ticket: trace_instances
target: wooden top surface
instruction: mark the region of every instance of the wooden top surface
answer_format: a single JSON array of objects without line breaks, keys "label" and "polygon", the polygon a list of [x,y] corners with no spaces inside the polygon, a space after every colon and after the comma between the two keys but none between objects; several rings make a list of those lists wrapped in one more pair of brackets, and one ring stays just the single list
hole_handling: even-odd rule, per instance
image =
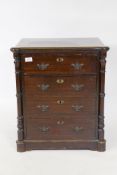
[{"label": "wooden top surface", "polygon": [[18,49],[16,48],[23,49],[31,49],[48,48],[77,48],[97,48],[99,47],[103,48],[107,48],[108,50],[108,47],[104,46],[104,44],[99,40],[101,39],[95,38],[34,38],[36,39],[32,38],[25,38],[21,40],[20,41],[16,46],[11,49],[11,50],[14,49]]}]

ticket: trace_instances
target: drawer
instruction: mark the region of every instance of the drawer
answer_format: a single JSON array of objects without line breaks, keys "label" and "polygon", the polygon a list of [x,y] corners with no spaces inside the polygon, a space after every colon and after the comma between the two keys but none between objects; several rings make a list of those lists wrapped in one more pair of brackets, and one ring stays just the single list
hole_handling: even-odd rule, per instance
[{"label": "drawer", "polygon": [[60,114],[74,114],[78,115],[85,114],[97,114],[97,102],[96,98],[85,98],[77,97],[79,98],[73,97],[48,97],[44,98],[38,97],[35,95],[36,96],[31,96],[24,100],[24,114],[27,118],[31,116],[36,117],[42,117],[43,115]]},{"label": "drawer", "polygon": [[57,118],[52,120],[50,119],[40,119],[36,120],[33,119],[27,120],[26,126],[26,130],[25,135],[26,139],[30,139],[39,140],[37,139],[46,140],[56,139],[55,140],[61,139],[60,140],[64,139],[68,140],[67,139],[87,139],[85,140],[92,139],[96,139],[97,137],[97,133],[96,131],[97,127],[96,120],[80,120],[76,118],[72,118],[67,119],[61,118]]},{"label": "drawer", "polygon": [[[97,71],[97,67],[98,61],[97,56],[93,54],[92,56],[91,54],[89,55],[82,54],[76,55],[68,55],[60,56],[53,54],[34,54],[30,55],[22,55],[22,68],[24,72],[31,73],[36,73],[43,74],[54,73],[58,74],[65,73],[69,74],[74,73],[96,73]],[[32,61],[31,61],[27,61],[29,57],[29,59],[30,60],[30,57]]]},{"label": "drawer", "polygon": [[96,83],[96,76],[92,75],[91,76],[87,75],[88,76],[80,75],[78,76],[69,77],[61,76],[56,76],[58,77],[53,76],[49,77],[51,76],[25,76],[23,77],[24,85],[25,96],[36,96],[40,97],[53,96],[66,96],[91,97],[96,97],[96,90],[97,92]]}]

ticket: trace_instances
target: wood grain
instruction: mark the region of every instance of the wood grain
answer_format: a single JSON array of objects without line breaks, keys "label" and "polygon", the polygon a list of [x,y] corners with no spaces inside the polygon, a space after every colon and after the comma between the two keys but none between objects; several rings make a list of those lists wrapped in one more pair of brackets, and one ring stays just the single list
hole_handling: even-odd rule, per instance
[{"label": "wood grain", "polygon": [[[23,39],[16,47],[10,48],[14,55],[16,76],[16,77],[18,116],[18,130],[17,151],[21,152],[29,150],[42,149],[87,149],[92,150],[105,151],[104,126],[104,102],[105,66],[106,62],[105,59],[108,47],[103,45],[99,39],[95,38],[87,38],[83,39]],[[32,58],[32,62],[26,62],[26,58],[30,57]]]}]

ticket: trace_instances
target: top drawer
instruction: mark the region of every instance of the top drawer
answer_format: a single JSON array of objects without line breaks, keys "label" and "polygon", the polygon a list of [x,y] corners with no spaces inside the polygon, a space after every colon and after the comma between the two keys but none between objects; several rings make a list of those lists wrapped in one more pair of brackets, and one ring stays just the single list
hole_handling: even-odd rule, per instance
[{"label": "top drawer", "polygon": [[95,54],[87,54],[83,53],[73,54],[66,54],[62,55],[58,54],[42,53],[44,54],[28,54],[22,55],[22,68],[24,72],[31,73],[37,73],[41,74],[56,73],[60,74],[65,73],[79,74],[92,73],[97,73],[98,63],[97,55]]}]

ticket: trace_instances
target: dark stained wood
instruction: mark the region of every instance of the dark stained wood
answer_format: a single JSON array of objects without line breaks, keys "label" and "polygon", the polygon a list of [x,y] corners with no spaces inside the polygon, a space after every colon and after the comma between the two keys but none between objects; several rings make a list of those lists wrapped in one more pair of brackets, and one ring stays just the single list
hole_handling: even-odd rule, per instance
[{"label": "dark stained wood", "polygon": [[17,141],[18,149],[18,151],[22,152],[22,151],[26,150],[30,151],[31,150],[39,150],[37,149],[44,150],[55,150],[53,149],[60,150],[79,150],[77,149],[84,150],[91,150],[96,151],[98,149],[97,144],[98,144],[98,140],[50,140],[52,141],[48,140],[25,140],[25,147],[23,147],[24,145],[23,146],[22,142]]},{"label": "dark stained wood", "polygon": [[95,48],[101,47],[102,49],[102,47],[106,48],[105,47],[101,41],[99,40],[101,39],[95,38],[47,38],[49,39],[45,38],[38,38],[40,39],[36,38],[35,39],[33,38],[27,38],[29,39],[25,38],[27,39],[23,39],[16,45],[17,46],[13,48],[17,48],[22,49],[24,48],[26,49],[35,48],[33,49],[42,48],[66,48],[75,47],[80,48],[85,47],[89,48],[88,47],[94,48],[97,47]]},{"label": "dark stained wood", "polygon": [[31,140],[29,139],[40,140],[38,139],[45,140],[55,140],[62,139],[64,140],[71,139],[71,140],[78,139],[76,140],[83,139],[87,140],[92,139],[97,139],[97,131],[95,130],[96,126],[97,128],[95,120],[84,120],[86,121],[76,118],[68,118],[66,119],[58,117],[59,118],[51,119],[39,119],[33,120],[35,119],[29,120],[28,120],[26,124],[27,125],[26,136],[25,140],[26,139]]},{"label": "dark stained wood", "polygon": [[18,134],[18,139],[19,141],[23,141],[24,137],[24,125],[23,114],[23,110],[22,95],[22,82],[21,67],[21,62],[19,58],[20,58],[20,55],[18,53],[14,53],[15,65],[16,82],[17,94],[16,93],[17,98],[17,108],[18,114],[17,118]]},{"label": "dark stained wood", "polygon": [[[86,113],[91,114],[95,114],[95,116],[97,112],[96,105],[96,98],[92,98],[70,97],[51,97],[53,98],[47,97],[43,98],[45,97],[35,96],[37,95],[32,96],[28,95],[29,96],[25,96],[26,101],[25,102],[25,107],[24,112],[26,117],[33,115],[31,116],[36,115],[40,116],[45,114],[48,115],[59,113],[72,114],[85,114],[86,116]],[[63,104],[58,104],[58,101],[61,101],[59,100],[63,101]],[[44,110],[42,108],[43,105],[48,107]],[[81,107],[77,112],[77,106],[81,106]]]},{"label": "dark stained wood", "polygon": [[[14,55],[15,62],[16,78],[18,113],[18,130],[17,151],[22,152],[27,150],[44,149],[85,149],[103,151],[105,150],[104,127],[104,96],[105,68],[105,59],[108,47],[104,46],[100,40],[96,38],[77,38],[75,39],[70,38],[66,39],[23,39],[16,47],[10,48]],[[32,59],[32,62],[27,62],[26,59]]]},{"label": "dark stained wood", "polygon": [[[66,96],[79,97],[96,97],[96,93],[97,81],[95,74],[94,76],[87,75],[71,76],[59,76],[61,75],[55,76],[38,76],[38,73],[37,75],[25,76],[23,78],[23,89],[25,92],[25,96],[37,96],[38,98],[40,97],[57,96],[62,97]],[[62,84],[58,84],[57,82],[58,80],[62,80],[64,81]]]},{"label": "dark stained wood", "polygon": [[[22,68],[23,72],[30,73],[48,74],[52,73],[61,74],[65,73],[69,74],[85,73],[85,74],[92,73],[96,73],[97,71],[98,66],[98,62],[97,55],[95,54],[90,54],[86,56],[85,51],[84,54],[80,54],[80,52],[78,55],[66,54],[64,52],[64,56],[60,56],[51,54],[39,54],[41,55],[35,54],[26,54],[22,55],[22,59],[21,64],[22,62]],[[26,63],[25,58],[30,58],[28,57],[32,57],[33,62],[27,62]],[[39,69],[38,65],[47,65],[47,66],[43,71],[41,68]],[[80,64],[81,66],[78,70],[77,67],[74,66],[77,64]],[[64,60],[61,62],[57,62],[57,58],[58,60],[60,58]]]}]

